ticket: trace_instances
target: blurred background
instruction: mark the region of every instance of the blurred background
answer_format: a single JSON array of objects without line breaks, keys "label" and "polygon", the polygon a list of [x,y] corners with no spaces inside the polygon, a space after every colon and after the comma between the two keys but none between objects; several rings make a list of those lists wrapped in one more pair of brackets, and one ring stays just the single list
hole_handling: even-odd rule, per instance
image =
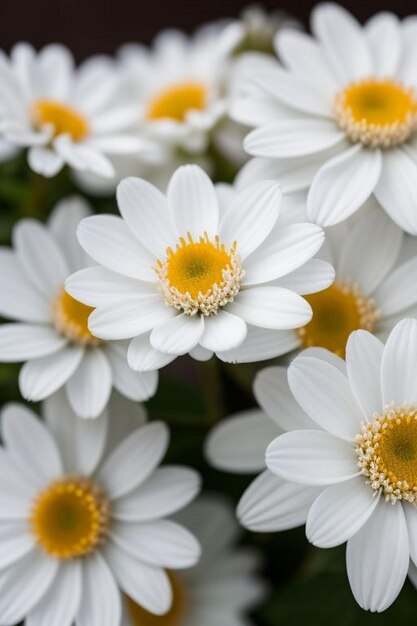
[{"label": "blurred background", "polygon": [[[7,50],[18,40],[26,40],[38,47],[52,41],[59,41],[71,47],[79,60],[93,53],[112,53],[122,42],[139,40],[148,43],[163,28],[176,27],[191,31],[203,23],[223,17],[236,17],[244,7],[251,3],[244,0],[210,0],[206,2],[191,0],[153,0],[146,2],[134,0],[0,0],[0,48]],[[380,0],[345,0],[340,2],[362,20],[380,10],[391,10],[401,16],[416,12],[416,1],[410,0],[384,2]],[[303,21],[307,21],[310,10],[317,3],[311,0],[280,0],[264,0],[261,4],[270,9],[284,9]]]}]

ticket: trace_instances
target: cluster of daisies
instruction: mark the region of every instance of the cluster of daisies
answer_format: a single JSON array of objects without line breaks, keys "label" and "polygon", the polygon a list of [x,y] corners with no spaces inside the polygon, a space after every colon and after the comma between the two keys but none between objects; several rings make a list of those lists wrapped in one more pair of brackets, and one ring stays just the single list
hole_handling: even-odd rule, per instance
[{"label": "cluster of daisies", "polygon": [[[400,20],[391,13],[379,13],[363,26],[336,4],[319,4],[311,15],[311,35],[290,18],[251,9],[240,20],[209,24],[190,37],[174,30],[161,33],[150,48],[137,44],[124,45],[114,57],[96,56],[77,66],[65,46],[49,45],[38,52],[22,42],[0,57],[0,160],[23,162],[43,180],[67,174],[79,195],[61,198],[45,223],[31,217],[18,220],[12,231],[12,247],[0,246],[0,362],[21,364],[18,387],[25,401],[42,403],[34,410],[27,404],[6,404],[0,422],[0,626],[203,626],[248,626],[250,610],[265,598],[267,588],[259,573],[261,551],[237,544],[241,527],[257,533],[282,531],[305,525],[307,540],[322,549],[347,543],[346,568],[354,599],[363,609],[382,612],[394,602],[408,576],[417,587],[417,241],[417,17]],[[221,494],[199,493],[204,481],[193,468],[161,463],[169,447],[170,433],[166,422],[149,419],[143,403],[157,393],[159,371],[185,354],[200,362],[239,364],[275,360],[255,375],[253,390],[259,407],[220,420],[206,436],[205,459],[220,471],[258,475],[243,494],[236,509]],[[116,197],[118,212],[99,214],[82,195],[99,205],[103,196]],[[232,184],[226,182],[225,170],[237,173]]]}]

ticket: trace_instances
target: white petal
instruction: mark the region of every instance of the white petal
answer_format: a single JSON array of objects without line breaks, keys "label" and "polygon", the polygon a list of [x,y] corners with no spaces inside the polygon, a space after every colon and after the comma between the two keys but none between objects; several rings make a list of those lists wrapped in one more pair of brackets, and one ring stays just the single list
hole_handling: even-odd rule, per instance
[{"label": "white petal", "polygon": [[254,394],[257,401],[270,418],[276,423],[280,430],[285,431],[316,428],[316,424],[312,421],[295,400],[288,385],[287,368],[280,366],[266,367],[256,375],[253,387]]},{"label": "white petal", "polygon": [[181,509],[195,498],[201,487],[201,479],[196,471],[186,467],[165,465],[164,467],[159,468],[140,486],[126,496],[118,499],[112,503],[112,516],[116,519],[129,522],[145,522],[170,515]]},{"label": "white petal", "polygon": [[234,302],[228,306],[227,310],[231,313],[243,318],[248,323],[260,327],[279,330],[296,328],[305,325],[311,320],[312,312],[310,305],[300,296],[289,290],[283,288],[271,286],[262,286],[242,290]]},{"label": "white petal", "polygon": [[14,462],[9,454],[2,448],[0,448],[0,518],[1,522],[8,521],[16,522],[16,520],[21,520],[25,522],[27,529],[27,519],[30,514],[31,504],[39,490],[39,485],[32,475],[25,474],[19,466]]},{"label": "white petal", "polygon": [[132,491],[147,479],[158,466],[166,452],[169,439],[169,430],[163,422],[154,422],[139,428],[123,441],[105,460],[99,471],[99,479],[105,486],[106,492],[111,499],[118,498]]},{"label": "white petal", "polygon": [[348,82],[372,75],[373,66],[370,51],[362,27],[357,21],[346,9],[333,3],[319,4],[312,12],[311,23],[313,32],[319,39],[325,50],[326,54],[340,80]]},{"label": "white petal", "polygon": [[201,553],[200,547],[194,536],[182,526],[169,520],[153,520],[147,523],[135,523],[117,522],[113,523],[110,534],[112,539],[118,547],[139,560],[152,565],[165,568],[180,569],[191,567],[197,563]]},{"label": "white petal", "polygon": [[346,377],[347,375],[347,370],[345,361],[341,357],[326,349],[319,347],[312,347],[302,350],[302,356],[312,357],[326,362],[331,365],[335,367]]},{"label": "white petal", "polygon": [[381,499],[375,511],[366,524],[348,541],[346,556],[349,581],[356,600],[363,609],[381,612],[390,606],[400,592],[406,577],[409,564],[409,544],[406,523],[402,506],[393,506]]},{"label": "white petal", "polygon": [[55,441],[45,426],[32,412],[22,405],[14,404],[8,404],[2,412],[2,438],[12,459],[18,464],[28,477],[42,484],[55,479],[62,474],[63,469],[59,451]]},{"label": "white petal", "polygon": [[247,327],[245,323],[242,319],[223,310],[220,310],[217,316],[208,317],[205,321],[204,328],[204,332],[200,340],[200,344],[208,350],[213,352],[230,350],[242,344],[247,334]]},{"label": "white petal", "polygon": [[348,340],[346,350],[346,360],[348,376],[351,388],[357,402],[361,408],[365,418],[371,420],[374,413],[381,414],[383,409],[381,385],[381,365],[384,346],[377,338],[370,333],[362,330],[359,330],[352,333]]},{"label": "white petal", "polygon": [[108,360],[104,352],[100,348],[96,348],[85,351],[83,358],[77,369],[66,384],[66,390],[70,404],[77,415],[82,418],[94,418],[101,414],[108,402],[112,387],[112,371]]},{"label": "white petal", "polygon": [[140,282],[134,279],[117,273],[104,267],[91,267],[81,270],[72,275],[66,280],[65,287],[66,291],[76,299],[89,306],[96,307],[108,305],[137,296],[154,294],[156,290],[154,286],[146,283]]},{"label": "white petal", "polygon": [[357,283],[362,293],[369,296],[374,291],[392,268],[399,254],[403,238],[403,233],[379,208],[375,207],[366,212],[357,222],[350,231],[343,245],[337,264],[336,271],[339,280]]},{"label": "white petal", "polygon": [[270,444],[266,452],[266,464],[271,471],[286,480],[306,485],[329,485],[346,481],[359,474],[353,443],[349,444],[324,431],[304,431],[294,431],[283,434]]},{"label": "white petal", "polygon": [[305,486],[287,482],[267,470],[252,482],[243,495],[238,505],[237,514],[240,523],[246,528],[255,532],[273,532],[285,530],[297,527],[305,523],[310,506],[320,492],[319,487]]},{"label": "white petal", "polygon": [[60,568],[59,573],[48,591],[41,600],[29,614],[25,622],[26,626],[71,626],[74,622],[75,616],[79,608],[82,594],[82,570],[81,561],[73,560],[62,563]]},{"label": "white petal", "polygon": [[60,390],[44,401],[42,408],[42,413],[48,427],[59,447],[65,471],[69,473],[74,473],[88,476],[93,473],[103,455],[108,429],[108,415],[104,414],[94,420],[80,420],[70,406],[64,390]]},{"label": "white petal", "polygon": [[329,226],[340,222],[346,219],[362,206],[375,189],[380,178],[382,158],[379,150],[365,150],[359,145],[355,145],[329,161],[319,170],[310,188],[307,207],[309,216],[312,221],[323,226]]},{"label": "white petal", "polygon": [[150,254],[133,235],[124,221],[119,217],[112,215],[95,215],[82,220],[77,230],[78,240],[88,254],[99,263],[116,272],[128,277],[153,283],[155,275],[152,269],[155,260]]},{"label": "white petal", "polygon": [[335,276],[335,271],[332,265],[326,261],[314,258],[306,262],[305,264],[274,282],[275,285],[289,289],[301,295],[320,292],[328,287],[334,282]]},{"label": "white petal", "polygon": [[244,148],[250,155],[267,158],[282,158],[301,157],[316,154],[340,144],[345,139],[345,133],[337,128],[333,121],[322,119],[284,119],[261,127],[249,133],[244,142]]},{"label": "white petal", "polygon": [[238,194],[222,218],[220,226],[220,241],[230,246],[237,241],[237,251],[241,259],[245,259],[249,254],[258,248],[269,234],[278,219],[282,196],[279,185],[271,181],[265,181],[255,184]]},{"label": "white petal", "polygon": [[299,340],[296,334],[290,330],[272,330],[259,328],[248,324],[246,337],[242,344],[232,350],[224,351],[219,351],[216,353],[218,358],[227,363],[251,363],[259,361],[266,360],[276,357],[291,351],[299,347]]},{"label": "white petal", "polygon": [[417,291],[415,287],[417,279],[417,256],[413,257],[395,269],[384,281],[373,294],[374,299],[378,304],[378,308],[381,312],[382,318],[404,312],[409,308],[417,304]]},{"label": "white petal", "polygon": [[156,350],[151,346],[150,341],[149,334],[144,334],[134,338],[130,343],[127,356],[129,365],[133,370],[142,372],[155,370],[163,367],[174,360],[176,356],[163,353]]},{"label": "white petal", "polygon": [[373,59],[374,75],[384,78],[387,76],[395,75],[400,59],[402,52],[402,40],[399,19],[392,13],[382,12],[376,14],[368,20],[365,26],[365,32],[370,48]]},{"label": "white petal", "polygon": [[15,520],[11,521],[0,521],[0,571],[11,565],[23,557],[35,547],[35,538],[28,528],[27,521],[22,521]]},{"label": "white petal", "polygon": [[400,147],[385,152],[382,161],[382,169],[380,178],[374,192],[377,199],[393,221],[397,223],[400,228],[413,235],[417,235],[417,215],[415,209],[417,202],[417,191],[415,183],[417,175],[417,164],[410,154]]},{"label": "white petal", "polygon": [[411,561],[408,575],[410,580],[416,589],[417,587],[417,568]]},{"label": "white petal", "polygon": [[186,165],[177,169],[170,181],[167,192],[169,205],[176,231],[177,237],[186,237],[188,233],[196,240],[206,232],[210,238],[216,235],[218,230],[219,211],[217,197],[213,183],[201,168],[195,165]]},{"label": "white petal", "polygon": [[110,339],[115,340],[131,338],[146,332],[160,323],[173,317],[176,313],[174,309],[165,305],[163,300],[159,293],[151,296],[137,296],[111,304],[101,306],[95,309],[89,318],[89,326],[90,330],[94,335],[103,339]]},{"label": "white petal", "polygon": [[33,146],[28,153],[28,164],[33,171],[48,178],[55,176],[62,168],[64,164],[64,161],[61,156],[49,148],[41,146]]},{"label": "white petal", "polygon": [[314,502],[309,512],[306,525],[306,534],[308,539],[312,544],[322,548],[329,548],[342,544],[355,534],[366,522],[374,511],[380,497],[366,483],[364,477],[360,476],[341,484],[333,485],[325,489]]},{"label": "white petal", "polygon": [[0,247],[0,291],[2,295],[0,303],[0,312],[3,317],[14,319],[25,322],[40,322],[48,323],[51,318],[51,306],[48,298],[44,298],[32,285],[24,273],[20,265],[14,252],[6,248]]},{"label": "white petal", "polygon": [[265,451],[268,444],[280,434],[280,430],[277,426],[264,412],[256,409],[239,413],[225,419],[211,430],[205,442],[205,454],[211,464],[218,469],[238,473],[248,473],[259,472],[265,468]]},{"label": "white petal", "polygon": [[105,558],[123,592],[131,598],[138,604],[150,612],[156,615],[163,615],[170,609],[172,602],[172,592],[170,583],[167,575],[164,570],[154,566],[148,565],[135,559],[110,543],[105,546],[104,554]]},{"label": "white petal", "polygon": [[55,206],[48,219],[48,226],[55,238],[58,242],[68,264],[70,271],[75,271],[85,266],[88,261],[88,257],[82,249],[76,237],[76,230],[80,221],[91,214],[92,210],[90,206],[85,199],[80,196],[71,196],[63,199]]},{"label": "white petal", "polygon": [[67,340],[56,332],[53,327],[36,324],[15,323],[17,324],[3,324],[0,328],[0,360],[4,362],[17,362],[40,357],[46,355],[56,353],[66,345]]},{"label": "white petal", "polygon": [[127,178],[120,183],[117,189],[117,199],[120,212],[132,232],[145,247],[157,258],[165,255],[166,249],[174,244],[176,237],[175,231],[171,219],[166,198],[155,186],[145,180],[137,178]]},{"label": "white petal", "polygon": [[353,395],[347,378],[334,366],[320,359],[301,355],[294,360],[288,371],[288,382],[294,397],[311,419],[328,432],[347,441],[352,441],[359,431],[363,416]]},{"label": "white petal", "polygon": [[99,553],[96,552],[83,561],[83,575],[82,579],[83,587],[81,604],[76,619],[76,626],[119,626],[121,618],[121,596],[113,576],[108,566]]},{"label": "white petal", "polygon": [[245,275],[244,279],[245,285],[267,282],[281,277],[297,269],[316,254],[324,242],[324,231],[319,227],[313,224],[294,224],[283,227],[276,227],[265,241],[260,249],[255,251],[245,262]]},{"label": "white petal", "polygon": [[392,331],[386,343],[383,354],[381,372],[382,396],[384,406],[392,402],[399,406],[406,404],[414,404],[417,400],[417,387],[415,383],[417,376],[417,320],[407,319],[398,323]]},{"label": "white petal", "polygon": [[62,287],[69,273],[69,269],[61,252],[56,242],[46,228],[35,220],[26,218],[18,223],[13,232],[13,241],[19,261],[25,274],[40,293],[50,297],[58,293]]},{"label": "white petal", "polygon": [[55,576],[59,574],[58,570],[59,566],[58,560],[47,557],[39,550],[35,550],[19,561],[0,573],[0,623],[5,624],[15,624],[23,620],[33,607],[40,601],[51,585]]},{"label": "white petal", "polygon": [[199,315],[191,316],[180,314],[154,327],[151,333],[150,338],[151,344],[155,350],[168,354],[181,355],[188,353],[199,341],[203,334],[205,325],[203,316]]},{"label": "white petal", "polygon": [[84,351],[81,346],[68,346],[56,353],[26,362],[20,371],[19,378],[19,385],[21,393],[25,399],[33,401],[39,401],[44,399],[59,389],[71,376],[80,364]]},{"label": "white petal", "polygon": [[411,506],[405,505],[403,508],[407,524],[408,529],[408,533],[410,552],[410,556],[414,563],[417,563],[417,510],[415,506]]},{"label": "white petal", "polygon": [[146,372],[136,372],[131,369],[127,362],[127,348],[119,346],[118,342],[110,342],[105,349],[112,371],[112,378],[114,387],[123,395],[133,401],[142,401],[147,400],[155,394],[158,383],[158,370]]},{"label": "white petal", "polygon": [[213,351],[207,350],[200,345],[196,345],[191,351],[190,349],[189,355],[194,359],[198,361],[203,362],[207,361],[211,359],[213,355]]}]

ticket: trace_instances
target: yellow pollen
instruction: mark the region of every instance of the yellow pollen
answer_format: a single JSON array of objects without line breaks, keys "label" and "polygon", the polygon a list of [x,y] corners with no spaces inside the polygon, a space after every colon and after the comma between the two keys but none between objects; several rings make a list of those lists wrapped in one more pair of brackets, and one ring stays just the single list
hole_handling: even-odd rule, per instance
[{"label": "yellow pollen", "polygon": [[205,109],[207,104],[207,92],[206,88],[203,84],[196,81],[188,81],[182,83],[176,84],[169,87],[156,94],[149,104],[148,109],[146,114],[146,118],[151,121],[163,119],[171,119],[180,122],[185,121],[188,113],[193,110],[197,110],[201,111]]},{"label": "yellow pollen", "polygon": [[206,316],[216,314],[219,308],[232,301],[239,291],[243,274],[239,259],[236,253],[236,242],[228,250],[225,245],[220,242],[218,236],[212,242],[205,232],[196,243],[189,233],[186,238],[180,238],[175,250],[168,248],[166,252],[166,257],[164,261],[158,260],[155,270],[158,276],[163,296],[168,304],[188,315],[194,315],[199,312]]},{"label": "yellow pollen", "polygon": [[51,125],[54,130],[54,137],[64,134],[68,134],[74,141],[79,141],[85,138],[89,133],[89,126],[87,121],[84,116],[77,111],[57,101],[51,100],[38,100],[32,107],[32,117],[34,125],[37,129],[46,125]]},{"label": "yellow pollen", "polygon": [[99,344],[101,340],[95,337],[90,331],[88,327],[88,319],[94,309],[80,302],[75,299],[63,289],[55,300],[53,307],[53,319],[57,330],[73,342],[81,345],[94,346]]},{"label": "yellow pollen", "polygon": [[362,329],[374,332],[379,314],[372,299],[362,295],[357,286],[338,282],[321,292],[304,296],[313,309],[313,316],[311,321],[305,326],[296,331],[304,347],[322,347],[344,358],[347,339],[352,331]]},{"label": "yellow pollen", "polygon": [[187,600],[185,586],[176,574],[175,576],[172,572],[168,572],[173,592],[173,603],[170,611],[166,614],[161,616],[157,616],[150,613],[137,604],[130,598],[126,596],[127,610],[131,626],[181,626],[187,606]]},{"label": "yellow pollen", "polygon": [[50,555],[59,559],[70,559],[84,556],[92,552],[107,534],[109,522],[109,503],[96,486],[87,479],[76,477],[67,477],[48,486],[35,500],[30,519],[30,525],[38,544]]},{"label": "yellow pollen", "polygon": [[350,140],[354,142],[360,142],[366,146],[385,149],[404,143],[417,127],[417,100],[413,90],[407,89],[400,84],[388,79],[369,79],[353,83],[336,95],[334,103],[335,114],[340,127],[345,130]]},{"label": "yellow pollen", "polygon": [[355,441],[357,448],[358,464],[363,474],[368,478],[368,482],[375,491],[384,493],[386,500],[394,503],[400,499],[417,505],[417,407],[399,406],[389,405],[382,416],[375,415],[372,422],[363,426],[361,434],[356,437]]}]

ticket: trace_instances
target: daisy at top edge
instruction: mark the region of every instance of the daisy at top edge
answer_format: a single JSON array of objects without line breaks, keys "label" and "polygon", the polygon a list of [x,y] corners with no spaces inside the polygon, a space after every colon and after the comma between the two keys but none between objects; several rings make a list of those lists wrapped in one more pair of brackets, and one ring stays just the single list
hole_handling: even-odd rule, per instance
[{"label": "daisy at top edge", "polygon": [[[100,215],[83,220],[78,229],[79,241],[87,253],[103,266],[77,272],[65,285],[72,296],[95,309],[89,319],[89,329],[96,336],[105,339],[131,339],[128,355],[129,366],[140,371],[152,365],[162,366],[177,356],[188,353],[198,359],[208,359],[214,352],[231,349],[243,343],[249,326],[274,329],[301,327],[311,319],[311,308],[300,295],[288,288],[276,286],[272,282],[304,264],[319,250],[325,238],[321,227],[306,223],[285,227],[278,221],[281,199],[280,187],[270,180],[259,183],[238,194],[230,204],[219,203],[215,188],[206,174],[196,166],[185,166],[178,169],[171,179],[166,196],[146,181],[132,178],[122,181],[118,188],[117,198],[122,217]],[[109,297],[106,303],[101,296],[104,290]]]},{"label": "daisy at top edge", "polygon": [[[200,480],[196,471],[180,466],[160,466],[169,444],[169,431],[162,422],[144,423],[139,406],[129,407],[130,416],[125,414],[127,400],[114,404],[95,421],[80,420],[71,409],[61,390],[46,401],[42,407],[44,422],[24,406],[17,404],[6,405],[1,414],[1,434],[4,445],[0,447],[1,482],[0,489],[1,506],[0,517],[2,528],[0,566],[0,624],[15,624],[25,620],[30,625],[71,626],[75,623],[93,626],[121,626],[121,592],[153,614],[162,615],[170,610],[173,597],[171,584],[166,570],[176,570],[194,566],[200,557],[200,547],[197,540],[184,526],[167,518],[187,505],[199,492]],[[123,434],[127,421],[134,428]],[[124,425],[120,430],[119,416]]]},{"label": "daisy at top edge", "polygon": [[48,177],[55,176],[66,164],[73,169],[91,172],[103,177],[111,177],[115,173],[108,155],[137,153],[148,144],[127,132],[138,116],[137,108],[121,95],[120,80],[113,62],[103,56],[92,57],[76,68],[70,51],[62,45],[51,44],[36,52],[28,43],[18,43],[12,50],[9,58],[5,55],[0,56],[0,136],[12,146],[28,149],[28,162],[33,171]]},{"label": "daisy at top edge", "polygon": [[245,140],[245,148],[255,159],[247,165],[241,177],[271,177],[273,171],[278,180],[284,179],[292,188],[309,187],[308,206],[309,217],[313,222],[326,226],[340,222],[353,214],[373,192],[385,211],[402,228],[413,235],[417,234],[417,189],[415,182],[417,175],[417,24],[413,17],[401,21],[391,13],[378,13],[362,27],[344,8],[327,2],[313,9],[311,24],[313,36],[291,29],[281,31],[276,38],[276,49],[282,64],[271,58],[248,60],[246,96],[235,101],[231,112],[235,119],[255,128]]},{"label": "daisy at top edge", "polygon": [[[89,205],[79,197],[64,199],[55,207],[46,226],[33,219],[25,219],[18,222],[13,231],[13,249],[0,246],[0,315],[14,322],[0,324],[0,362],[25,362],[20,371],[19,384],[24,399],[35,401],[43,400],[63,386],[73,409],[80,417],[95,418],[105,407],[113,387],[132,400],[139,401],[148,399],[155,393],[158,382],[158,374],[155,367],[144,373],[135,373],[127,365],[127,341],[107,342],[93,335],[88,328],[88,318],[93,309],[74,298],[65,291],[65,281],[74,271],[90,266],[92,261],[81,248],[76,238],[76,228],[80,220],[90,214]],[[102,292],[102,301],[106,300],[106,293]]]}]

